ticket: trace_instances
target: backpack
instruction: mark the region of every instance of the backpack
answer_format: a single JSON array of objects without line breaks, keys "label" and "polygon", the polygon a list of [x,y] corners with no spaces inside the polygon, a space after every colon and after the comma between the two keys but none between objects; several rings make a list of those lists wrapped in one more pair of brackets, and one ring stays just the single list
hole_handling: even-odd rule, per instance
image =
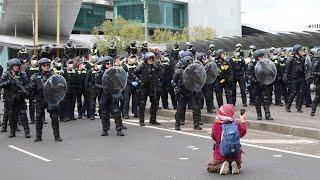
[{"label": "backpack", "polygon": [[220,145],[220,154],[224,157],[233,157],[238,153],[241,151],[240,136],[238,129],[237,123],[234,121],[235,122],[224,124],[222,124],[222,133]]}]

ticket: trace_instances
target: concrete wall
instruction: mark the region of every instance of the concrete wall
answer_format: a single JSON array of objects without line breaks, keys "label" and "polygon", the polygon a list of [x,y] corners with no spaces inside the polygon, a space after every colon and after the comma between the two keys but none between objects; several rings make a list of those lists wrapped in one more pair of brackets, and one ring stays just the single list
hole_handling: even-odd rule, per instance
[{"label": "concrete wall", "polygon": [[217,37],[241,36],[241,4],[240,0],[188,0],[188,10],[189,16],[188,15],[189,28],[197,25],[207,26],[211,27],[215,30]]},{"label": "concrete wall", "polygon": [[[2,9],[4,13],[1,15],[0,28],[0,34],[10,35],[14,35],[15,23],[17,28],[17,36],[26,35],[32,36],[32,22],[31,18],[25,16],[26,13],[29,17],[34,11],[34,0],[4,0],[3,4]],[[55,36],[56,32],[56,0],[39,0],[39,36]],[[61,36],[68,37],[71,33],[82,3],[82,0],[61,0]]]}]

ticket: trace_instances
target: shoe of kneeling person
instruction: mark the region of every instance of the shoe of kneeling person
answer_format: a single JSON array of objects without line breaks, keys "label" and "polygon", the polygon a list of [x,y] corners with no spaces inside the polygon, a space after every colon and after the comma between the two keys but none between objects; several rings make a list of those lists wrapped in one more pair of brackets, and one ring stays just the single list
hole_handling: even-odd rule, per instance
[{"label": "shoe of kneeling person", "polygon": [[222,166],[221,166],[219,174],[221,175],[225,175],[229,174],[229,170],[230,172],[229,167],[230,165],[228,161],[224,161],[226,162],[223,162]]},{"label": "shoe of kneeling person", "polygon": [[237,163],[234,161],[231,163],[232,173],[233,175],[238,174],[240,173]]}]

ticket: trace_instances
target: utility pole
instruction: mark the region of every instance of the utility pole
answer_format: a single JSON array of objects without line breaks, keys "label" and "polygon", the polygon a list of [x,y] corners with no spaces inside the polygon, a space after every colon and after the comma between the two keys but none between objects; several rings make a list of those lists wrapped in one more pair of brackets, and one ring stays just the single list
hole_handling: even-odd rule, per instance
[{"label": "utility pole", "polygon": [[141,0],[143,1],[144,11],[144,24],[145,28],[144,26],[145,30],[145,41],[148,41],[148,30],[147,26],[148,22],[148,9],[147,0]]},{"label": "utility pole", "polygon": [[[35,27],[34,34],[35,34],[34,36],[35,46],[38,46],[39,44],[38,34],[39,22],[39,0],[35,0],[35,14],[34,12],[35,16]],[[37,56],[38,54],[37,55],[37,50],[35,50],[35,54],[33,55]]]},{"label": "utility pole", "polygon": [[57,0],[57,13],[56,17],[57,15],[56,20],[57,18],[56,26],[57,30],[56,28],[56,46],[58,47],[56,53],[57,51],[57,57],[59,57],[59,49],[58,49],[60,46],[60,32],[61,16],[61,0]]}]

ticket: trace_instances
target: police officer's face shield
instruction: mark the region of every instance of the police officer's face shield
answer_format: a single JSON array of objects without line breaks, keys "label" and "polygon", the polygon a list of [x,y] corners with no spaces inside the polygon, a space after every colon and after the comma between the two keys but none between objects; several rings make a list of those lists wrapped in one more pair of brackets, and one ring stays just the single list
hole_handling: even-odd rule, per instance
[{"label": "police officer's face shield", "polygon": [[193,47],[193,45],[188,45],[188,49],[192,49]]},{"label": "police officer's face shield", "polygon": [[24,46],[20,48],[20,51],[25,52],[26,52],[26,47]]},{"label": "police officer's face shield", "polygon": [[136,57],[134,56],[129,57],[127,59],[127,63],[130,65],[132,65],[136,63],[137,61]]},{"label": "police officer's face shield", "polygon": [[108,62],[105,62],[105,69],[108,69],[112,67],[113,65],[114,64],[110,61],[106,61]]},{"label": "police officer's face shield", "polygon": [[301,48],[298,52],[298,55],[301,56],[301,57],[306,55],[305,51],[302,49]]},{"label": "police officer's face shield", "polygon": [[20,67],[22,66],[19,65],[14,65],[12,68],[13,71],[15,72],[19,72],[20,71]]},{"label": "police officer's face shield", "polygon": [[241,51],[242,47],[240,46],[236,46],[236,50],[234,51],[239,51],[237,52]]},{"label": "police officer's face shield", "polygon": [[177,45],[176,43],[174,46],[174,49],[178,49],[179,47],[178,43]]},{"label": "police officer's face shield", "polygon": [[211,47],[209,48],[211,52],[214,52],[215,51],[215,47]]},{"label": "police officer's face shield", "polygon": [[154,56],[150,56],[147,60],[147,63],[150,64],[154,64],[155,62],[155,57]]},{"label": "police officer's face shield", "polygon": [[72,42],[70,40],[68,43],[67,41],[67,46],[72,46]]},{"label": "police officer's face shield", "polygon": [[48,72],[50,68],[50,63],[45,63],[41,65],[41,70],[44,72]]},{"label": "police officer's face shield", "polygon": [[62,67],[62,62],[60,61],[56,61],[54,64],[55,67],[60,68]]}]

